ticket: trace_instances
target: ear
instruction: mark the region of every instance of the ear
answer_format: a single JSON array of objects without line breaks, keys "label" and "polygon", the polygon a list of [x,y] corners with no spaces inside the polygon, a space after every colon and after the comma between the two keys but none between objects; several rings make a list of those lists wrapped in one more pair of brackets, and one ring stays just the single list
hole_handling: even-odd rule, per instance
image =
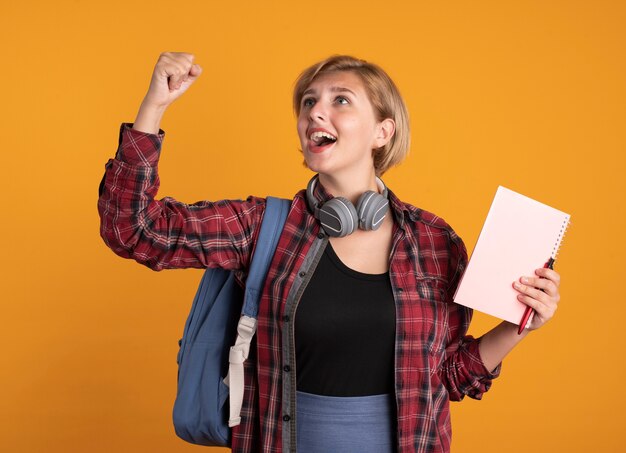
[{"label": "ear", "polygon": [[375,144],[374,150],[380,148],[386,145],[390,141],[393,136],[395,132],[395,122],[391,118],[387,118],[377,124],[377,133],[374,144]]}]

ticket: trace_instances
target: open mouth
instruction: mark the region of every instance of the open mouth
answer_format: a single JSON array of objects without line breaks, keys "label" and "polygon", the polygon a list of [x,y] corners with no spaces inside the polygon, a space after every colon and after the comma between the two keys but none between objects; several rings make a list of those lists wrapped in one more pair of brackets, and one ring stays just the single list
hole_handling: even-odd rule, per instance
[{"label": "open mouth", "polygon": [[317,131],[312,133],[309,137],[311,144],[311,151],[320,151],[335,143],[338,138],[329,133],[324,131]]}]

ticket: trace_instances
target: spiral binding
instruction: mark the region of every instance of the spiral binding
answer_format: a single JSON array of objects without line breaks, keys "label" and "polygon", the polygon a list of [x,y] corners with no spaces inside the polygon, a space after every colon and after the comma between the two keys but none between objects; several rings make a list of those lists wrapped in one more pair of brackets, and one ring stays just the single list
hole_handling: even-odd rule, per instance
[{"label": "spiral binding", "polygon": [[556,260],[558,254],[565,235],[570,224],[570,216],[566,216],[561,227],[559,234],[553,248],[551,257]]}]

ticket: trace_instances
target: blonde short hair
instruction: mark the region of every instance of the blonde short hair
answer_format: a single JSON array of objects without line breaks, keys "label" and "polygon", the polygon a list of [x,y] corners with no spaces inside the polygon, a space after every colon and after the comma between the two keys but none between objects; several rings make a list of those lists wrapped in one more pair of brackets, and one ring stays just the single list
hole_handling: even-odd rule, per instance
[{"label": "blonde short hair", "polygon": [[323,74],[341,71],[349,71],[359,76],[364,85],[366,92],[373,107],[378,121],[390,118],[395,122],[395,132],[390,141],[383,147],[373,150],[374,167],[378,176],[382,175],[390,168],[400,163],[408,153],[410,144],[409,118],[407,109],[397,87],[385,71],[377,65],[346,55],[334,55],[305,69],[296,80],[293,96],[293,107],[297,117],[300,113],[302,97],[304,92],[316,78]]}]

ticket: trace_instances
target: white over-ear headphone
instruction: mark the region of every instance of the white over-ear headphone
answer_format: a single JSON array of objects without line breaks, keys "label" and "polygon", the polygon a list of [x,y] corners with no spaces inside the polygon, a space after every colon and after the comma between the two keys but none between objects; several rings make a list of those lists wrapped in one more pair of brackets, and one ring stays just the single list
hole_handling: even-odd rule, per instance
[{"label": "white over-ear headphone", "polygon": [[356,207],[344,197],[335,197],[323,203],[315,197],[314,192],[315,187],[318,182],[318,174],[309,181],[306,194],[308,204],[316,219],[318,219],[326,234],[333,237],[343,237],[349,235],[358,228],[365,230],[376,230],[381,226],[388,210],[389,203],[388,198],[388,190],[380,178],[376,178],[380,193],[372,191],[367,191],[360,196]]}]

